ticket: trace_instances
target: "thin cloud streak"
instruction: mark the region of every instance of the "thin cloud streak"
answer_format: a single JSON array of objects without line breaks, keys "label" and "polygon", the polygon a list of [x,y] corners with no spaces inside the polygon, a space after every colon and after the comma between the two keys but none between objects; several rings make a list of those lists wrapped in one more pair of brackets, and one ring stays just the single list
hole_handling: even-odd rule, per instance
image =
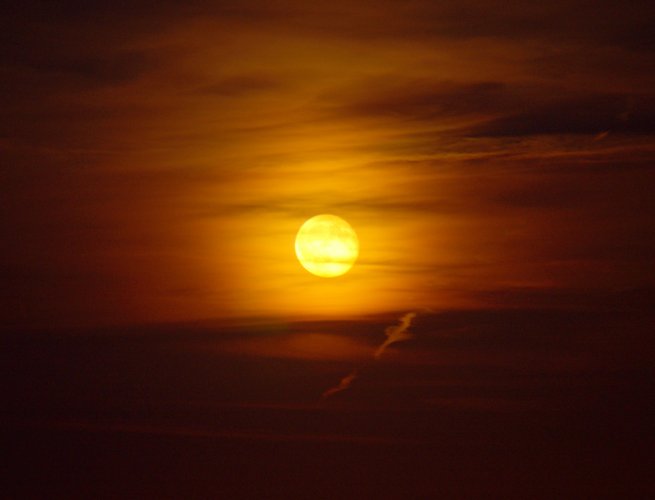
[{"label": "thin cloud streak", "polygon": [[354,370],[349,374],[341,379],[338,385],[327,390],[322,394],[321,399],[325,399],[339,392],[341,392],[349,388],[352,383],[358,376],[358,371]]},{"label": "thin cloud streak", "polygon": [[376,351],[374,355],[375,359],[379,359],[386,349],[391,344],[408,340],[414,337],[413,335],[407,331],[416,315],[416,312],[409,312],[400,318],[400,324],[392,326],[386,328],[385,333],[388,337],[385,341]]},{"label": "thin cloud streak", "polygon": [[[378,347],[373,356],[375,360],[379,359],[389,345],[411,339],[415,336],[407,331],[417,314],[416,312],[409,312],[399,318],[399,324],[390,326],[385,329],[385,333],[388,338]],[[336,386],[325,391],[321,397],[321,401],[337,393],[347,390],[358,376],[358,370],[356,369],[349,374],[342,378]]]}]

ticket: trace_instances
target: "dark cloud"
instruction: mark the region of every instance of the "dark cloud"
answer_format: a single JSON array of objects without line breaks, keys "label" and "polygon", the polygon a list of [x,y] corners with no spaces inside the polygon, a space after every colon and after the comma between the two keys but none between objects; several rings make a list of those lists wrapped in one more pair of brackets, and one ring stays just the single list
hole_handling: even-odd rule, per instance
[{"label": "dark cloud", "polygon": [[[344,112],[353,116],[378,117],[418,120],[433,120],[439,118],[447,118],[476,117],[487,112],[496,111],[508,105],[517,106],[522,100],[519,94],[500,82],[485,82],[458,85],[450,82],[438,82],[412,81],[394,89],[384,90],[384,83],[377,85],[372,81],[365,85],[367,93],[344,106]],[[348,100],[348,95],[341,98]]]},{"label": "dark cloud", "polygon": [[0,70],[5,76],[2,84],[6,93],[10,91],[12,96],[20,96],[29,94],[42,100],[46,97],[66,90],[75,91],[130,82],[156,67],[160,54],[155,51],[130,47],[131,42],[140,35],[135,33],[123,34],[100,24],[94,31],[85,25],[81,27],[73,23],[49,24],[45,22],[18,24],[0,34]]},{"label": "dark cloud", "polygon": [[[362,96],[337,95],[333,99],[348,102],[341,110],[354,118],[382,118],[403,121],[431,122],[442,125],[449,125],[454,133],[477,137],[519,137],[537,135],[597,135],[603,133],[630,135],[649,135],[655,132],[655,97],[648,93],[607,94],[601,91],[594,93],[576,93],[556,86],[514,85],[498,82],[484,82],[472,84],[456,84],[445,82],[418,82],[412,81],[393,89],[377,88],[371,83],[372,91]],[[470,122],[462,127],[461,121]]]},{"label": "dark cloud", "polygon": [[131,51],[96,57],[90,56],[77,58],[73,55],[56,58],[27,58],[19,57],[13,61],[14,66],[22,65],[36,72],[40,72],[51,78],[57,78],[68,77],[76,80],[83,85],[113,85],[128,82],[136,78],[153,68],[154,62],[143,53]]},{"label": "dark cloud", "polygon": [[499,117],[475,128],[470,132],[474,136],[501,137],[564,134],[577,134],[597,135],[605,132],[630,135],[652,135],[655,131],[655,99],[650,96],[645,97],[629,95],[599,95],[572,99],[554,100],[521,112]]}]

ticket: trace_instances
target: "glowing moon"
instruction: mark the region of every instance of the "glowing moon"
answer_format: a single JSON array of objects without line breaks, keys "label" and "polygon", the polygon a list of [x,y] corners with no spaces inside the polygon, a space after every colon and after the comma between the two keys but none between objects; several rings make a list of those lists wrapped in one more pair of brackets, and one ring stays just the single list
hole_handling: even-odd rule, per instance
[{"label": "glowing moon", "polygon": [[344,220],[334,215],[322,214],[310,218],[302,225],[297,234],[295,242],[295,250],[298,259],[305,269],[316,276],[325,277],[334,277],[342,275],[350,270],[359,254],[359,242],[356,234],[352,227]]}]

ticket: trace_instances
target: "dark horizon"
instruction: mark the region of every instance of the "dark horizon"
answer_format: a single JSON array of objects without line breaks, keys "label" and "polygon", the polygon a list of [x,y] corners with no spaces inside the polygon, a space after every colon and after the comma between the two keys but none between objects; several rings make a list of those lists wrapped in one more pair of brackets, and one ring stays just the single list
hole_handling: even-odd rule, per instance
[{"label": "dark horizon", "polygon": [[[9,460],[5,468],[9,491],[19,498],[175,498],[190,497],[396,498],[439,496],[449,498],[550,498],[557,496],[608,498],[649,495],[655,485],[652,476],[653,357],[652,324],[655,319],[651,297],[639,305],[616,301],[613,308],[523,308],[420,312],[409,328],[413,339],[391,345],[379,360],[372,357],[387,328],[399,320],[392,313],[375,318],[233,325],[232,329],[204,323],[72,334],[68,332],[15,336],[2,349],[5,447]],[[355,369],[358,377],[346,388],[325,399],[320,395]]]}]

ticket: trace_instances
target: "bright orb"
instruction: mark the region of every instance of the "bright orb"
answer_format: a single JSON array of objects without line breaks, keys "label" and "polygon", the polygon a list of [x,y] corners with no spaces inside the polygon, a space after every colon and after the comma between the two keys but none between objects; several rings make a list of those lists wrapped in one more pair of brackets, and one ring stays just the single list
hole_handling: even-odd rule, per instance
[{"label": "bright orb", "polygon": [[359,242],[356,234],[352,227],[344,220],[334,215],[326,214],[321,214],[307,220],[298,231],[295,242],[295,249],[297,257],[303,267],[312,274],[322,277],[334,277],[342,275],[350,270],[358,256],[359,250]]}]

